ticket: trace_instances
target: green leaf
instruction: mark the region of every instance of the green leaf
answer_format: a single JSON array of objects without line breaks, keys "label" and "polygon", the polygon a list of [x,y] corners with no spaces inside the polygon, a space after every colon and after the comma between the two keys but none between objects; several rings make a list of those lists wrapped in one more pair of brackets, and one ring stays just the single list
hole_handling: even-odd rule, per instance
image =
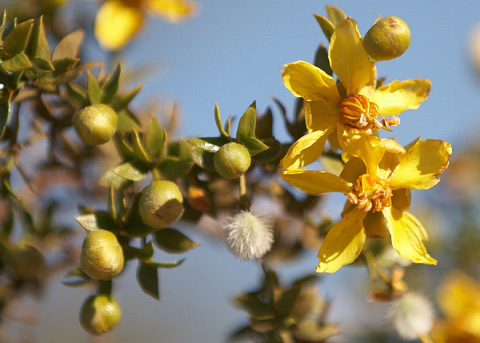
[{"label": "green leaf", "polygon": [[282,157],[283,148],[281,143],[273,138],[265,139],[264,143],[267,143],[268,149],[268,150],[259,153],[254,156],[253,158],[255,162],[264,164],[273,162],[280,159]]},{"label": "green leaf", "polygon": [[174,157],[167,157],[162,160],[158,167],[163,177],[170,180],[174,180],[183,176],[186,175],[193,165],[193,162],[179,159]]},{"label": "green leaf", "polygon": [[4,61],[2,65],[5,70],[11,72],[19,72],[33,67],[33,65],[26,54],[22,52],[21,52]]},{"label": "green leaf", "polygon": [[257,117],[256,123],[256,127],[255,136],[260,139],[264,139],[271,138],[273,134],[273,116],[272,112],[269,108],[264,115],[259,117]]},{"label": "green leaf", "polygon": [[158,270],[156,266],[146,262],[141,262],[138,267],[137,272],[137,281],[143,292],[157,300],[159,300],[159,291],[158,274]]},{"label": "green leaf", "polygon": [[111,74],[109,76],[102,85],[103,94],[102,103],[108,104],[113,98],[116,94],[118,90],[121,71],[121,69],[120,65],[117,65],[115,71]]},{"label": "green leaf", "polygon": [[254,156],[269,149],[269,147],[264,143],[260,140],[254,137],[247,137],[242,140],[243,145],[248,149],[251,156]]},{"label": "green leaf", "polygon": [[77,287],[82,286],[92,281],[91,278],[86,275],[80,267],[77,267],[65,275],[65,278],[68,278],[68,280],[64,280],[60,281],[66,286],[71,287]]},{"label": "green leaf", "polygon": [[330,64],[328,56],[328,51],[324,44],[320,44],[316,51],[315,60],[314,64],[325,72],[331,76],[332,76],[333,72],[330,66]]},{"label": "green leaf", "polygon": [[142,84],[138,86],[133,90],[125,94],[118,96],[116,96],[113,100],[111,104],[113,109],[117,112],[126,108],[133,99],[136,96],[143,86],[143,84]]},{"label": "green leaf", "polygon": [[301,291],[301,287],[293,287],[283,292],[280,298],[277,302],[275,306],[279,314],[283,316],[287,316],[289,315],[299,296]]},{"label": "green leaf", "polygon": [[236,138],[238,142],[242,143],[246,139],[251,137],[255,137],[256,123],[256,105],[255,100],[247,109],[240,119],[237,130]]},{"label": "green leaf", "polygon": [[143,131],[141,127],[133,117],[126,110],[124,111],[117,112],[117,131],[120,132],[130,132],[133,130],[140,131],[138,132]]},{"label": "green leaf", "polygon": [[194,138],[189,140],[190,148],[190,155],[194,163],[206,170],[215,171],[213,160],[215,152],[219,149],[221,145],[225,144],[229,141],[222,137],[215,137],[213,138]]},{"label": "green leaf", "polygon": [[78,30],[71,33],[66,36],[59,42],[55,48],[53,53],[52,60],[60,60],[66,58],[71,58],[76,59],[81,45],[84,37],[84,33],[82,30]]},{"label": "green leaf", "polygon": [[55,69],[54,65],[48,60],[40,58],[36,58],[33,60],[33,64],[34,68],[43,71],[54,71]]},{"label": "green leaf", "polygon": [[172,253],[182,253],[192,249],[196,248],[199,244],[191,240],[186,236],[180,232],[174,229],[170,228],[165,228],[160,230],[154,234],[154,243],[161,249],[167,252]]},{"label": "green leaf", "polygon": [[263,302],[259,300],[259,295],[257,292],[253,292],[238,296],[232,302],[234,305],[246,311],[251,316],[256,319],[262,319],[262,320],[274,318],[274,312],[272,304]]},{"label": "green leaf", "polygon": [[127,162],[113,168],[113,172],[125,179],[130,180],[136,182],[140,181],[147,177],[147,174],[139,169],[130,162]]},{"label": "green leaf", "polygon": [[115,231],[116,225],[112,219],[112,218],[108,212],[98,211],[93,211],[90,213],[86,213],[81,215],[74,218],[85,230],[90,231],[100,230],[101,229],[109,231]]},{"label": "green leaf", "polygon": [[113,139],[118,153],[123,159],[124,160],[129,160],[133,159],[133,150],[131,146],[120,136],[122,135],[114,135]]},{"label": "green leaf", "polygon": [[24,51],[27,45],[28,40],[31,32],[34,21],[33,19],[30,19],[17,25],[8,35],[5,39],[3,43],[3,50],[9,54],[14,55]]},{"label": "green leaf", "polygon": [[207,137],[205,138],[193,138],[187,141],[190,143],[190,144],[202,150],[213,153],[217,152],[220,147],[225,144],[229,142],[230,141],[222,137]]},{"label": "green leaf", "polygon": [[134,157],[139,163],[147,165],[151,163],[151,161],[143,145],[139,135],[137,131],[133,129],[133,138],[132,136],[133,150]]},{"label": "green leaf", "polygon": [[79,85],[75,83],[70,83],[72,84],[67,84],[66,91],[66,96],[69,103],[78,109],[84,108],[85,107],[89,105],[88,97],[87,93],[85,89]]},{"label": "green leaf", "polygon": [[323,16],[319,14],[314,14],[314,16],[321,28],[324,34],[329,41],[330,41],[335,28],[335,26],[330,20]]},{"label": "green leaf", "polygon": [[186,161],[192,161],[192,159],[190,155],[190,145],[186,139],[182,137],[180,137],[180,139],[178,143],[178,153],[177,155],[181,160]]},{"label": "green leaf", "polygon": [[10,114],[10,101],[4,101],[0,103],[0,139],[2,138],[6,130],[7,125]]},{"label": "green leaf", "polygon": [[155,159],[160,160],[166,155],[167,143],[166,145],[167,137],[167,133],[165,129],[161,125],[158,121],[156,117],[152,115],[149,119],[146,129],[145,136],[145,148],[148,153],[151,157]]},{"label": "green leaf", "polygon": [[32,59],[39,58],[50,61],[50,50],[47,38],[45,32],[43,24],[43,19],[42,15],[39,19],[34,22],[26,50],[27,55]]},{"label": "green leaf", "polygon": [[138,192],[133,198],[127,215],[126,224],[127,222],[126,229],[127,233],[129,237],[144,237],[152,233],[155,229],[145,224],[142,219],[138,211],[139,200],[142,192]]},{"label": "green leaf", "polygon": [[91,104],[97,104],[101,103],[102,95],[102,91],[97,81],[93,75],[90,71],[87,71],[88,81],[87,91],[88,93],[88,98]]},{"label": "green leaf", "polygon": [[218,130],[219,130],[220,135],[226,138],[229,138],[229,135],[225,130],[223,126],[221,118],[219,109],[218,104],[215,104],[215,108],[214,112],[216,125]]},{"label": "green leaf", "polygon": [[339,8],[335,6],[330,5],[326,5],[327,14],[329,19],[335,27],[340,22],[345,19],[346,19],[346,14]]}]

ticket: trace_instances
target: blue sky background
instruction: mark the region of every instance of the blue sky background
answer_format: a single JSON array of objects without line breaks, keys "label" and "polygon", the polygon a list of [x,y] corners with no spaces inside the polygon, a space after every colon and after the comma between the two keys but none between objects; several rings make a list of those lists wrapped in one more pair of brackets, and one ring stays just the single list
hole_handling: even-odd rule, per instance
[{"label": "blue sky background", "polygon": [[[153,99],[160,103],[176,100],[183,114],[179,133],[185,136],[208,136],[217,134],[213,118],[214,103],[218,103],[224,119],[230,114],[240,116],[254,99],[260,112],[274,105],[271,96],[278,97],[291,111],[295,99],[283,85],[279,70],[284,64],[298,60],[312,61],[318,43],[327,43],[312,13],[325,14],[325,2],[310,0],[199,0],[200,9],[197,16],[178,26],[153,17],[136,41],[129,45],[122,57],[125,72],[152,62],[156,69],[150,76],[136,81],[146,83],[134,105],[140,109]],[[387,75],[387,81],[415,78],[427,78],[433,81],[431,97],[417,110],[401,114],[401,124],[390,137],[397,137],[404,145],[419,136],[452,141],[454,150],[476,138],[474,128],[478,121],[480,80],[469,63],[468,37],[475,24],[480,22],[480,4],[479,0],[455,1],[422,0],[386,1],[363,0],[359,1],[333,1],[328,3],[339,7],[356,20],[363,36],[379,14],[399,16],[409,24],[412,34],[412,42],[406,53],[397,60],[377,63],[379,76]],[[254,262],[242,262],[232,256],[220,242],[210,240],[194,228],[184,226],[182,230],[200,243],[200,247],[186,254],[187,261],[179,268],[162,271],[160,276],[161,302],[155,302],[142,293],[134,281],[134,265],[130,266],[115,290],[124,312],[123,321],[105,341],[110,342],[214,343],[224,341],[227,333],[246,319],[243,313],[233,308],[229,301],[233,296],[256,287],[262,272]],[[37,327],[11,326],[12,333],[35,337],[35,342],[91,342],[78,323],[78,311],[90,290],[65,288],[55,278],[37,307],[40,321]],[[356,322],[360,315],[355,309],[356,301],[379,310],[370,315],[376,319],[384,316],[380,305],[365,304],[364,295],[352,290],[351,285],[365,283],[368,277],[365,271],[343,268],[340,272],[325,278],[321,285],[322,290],[334,301],[332,320],[340,322]],[[284,280],[314,271],[317,261],[313,252],[297,264],[279,268]],[[279,139],[286,139],[283,126],[277,123],[276,133]],[[161,255],[159,259],[169,261],[184,256]],[[84,1],[76,1],[75,6],[84,6]],[[275,107],[273,115],[280,115]]]}]

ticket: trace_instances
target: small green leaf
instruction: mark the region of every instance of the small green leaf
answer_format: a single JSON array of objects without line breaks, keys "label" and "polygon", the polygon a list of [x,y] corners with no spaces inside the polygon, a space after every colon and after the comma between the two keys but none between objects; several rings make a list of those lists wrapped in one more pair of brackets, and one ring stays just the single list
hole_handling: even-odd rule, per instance
[{"label": "small green leaf", "polygon": [[102,103],[108,104],[113,98],[116,94],[118,90],[121,71],[121,69],[120,65],[118,65],[113,73],[109,75],[109,76],[102,85],[103,94]]},{"label": "small green leaf", "polygon": [[113,100],[111,104],[113,109],[118,112],[126,108],[133,99],[136,96],[143,86],[143,84],[142,84],[138,86],[133,90],[125,94],[118,96],[116,96]]},{"label": "small green leaf", "polygon": [[335,28],[335,26],[330,20],[323,16],[319,14],[314,14],[314,16],[321,28],[324,34],[329,41],[330,41]]},{"label": "small green leaf", "polygon": [[85,89],[79,85],[75,83],[70,83],[72,84],[67,84],[66,91],[66,93],[65,93],[69,103],[78,109],[84,108],[85,107],[89,105],[88,97],[87,93]]},{"label": "small green leaf", "polygon": [[167,269],[174,268],[182,264],[185,260],[186,259],[181,259],[183,260],[172,262],[150,262],[151,264],[156,266],[158,268],[162,268]]},{"label": "small green leaf", "polygon": [[221,145],[228,143],[228,141],[223,137],[215,137],[213,138],[194,138],[189,140],[190,148],[190,155],[194,163],[206,170],[215,171],[213,160],[215,152],[219,149]]},{"label": "small green leaf", "polygon": [[10,114],[10,101],[2,101],[0,104],[0,139],[2,138],[6,130],[7,125]]},{"label": "small green leaf", "polygon": [[31,33],[34,20],[30,19],[17,25],[8,35],[5,39],[3,43],[3,50],[9,54],[14,55],[24,51],[27,45],[27,43]]},{"label": "small green leaf", "polygon": [[144,237],[152,233],[155,229],[145,224],[142,219],[138,211],[139,201],[141,194],[141,192],[136,193],[132,200],[127,216],[126,223],[127,223],[126,228],[127,233],[129,237]]},{"label": "small green leaf", "polygon": [[84,37],[84,33],[82,30],[78,30],[71,33],[66,36],[59,42],[55,48],[53,53],[52,60],[60,60],[66,58],[71,58],[76,59],[81,45]]},{"label": "small green leaf", "polygon": [[50,61],[50,50],[47,38],[45,32],[43,22],[43,18],[42,16],[34,22],[26,50],[27,55],[32,59],[39,58]]},{"label": "small green leaf", "polygon": [[111,231],[115,230],[116,226],[112,218],[108,212],[99,211],[95,211],[95,212],[83,214],[74,218],[85,230],[90,231],[100,230],[101,229]]},{"label": "small green leaf", "polygon": [[133,138],[132,136],[133,150],[134,157],[139,163],[147,165],[151,163],[151,161],[145,149],[138,133],[136,130],[133,130]]},{"label": "small green leaf", "polygon": [[130,180],[136,182],[140,181],[147,177],[147,174],[136,167],[130,162],[127,162],[113,168],[112,171],[123,178],[127,180]]},{"label": "small green leaf", "polygon": [[160,230],[154,234],[154,243],[161,249],[167,252],[172,253],[182,253],[192,249],[196,248],[199,244],[191,240],[186,236],[180,232],[174,229],[169,228],[165,228]]},{"label": "small green leaf", "polygon": [[123,159],[124,160],[129,160],[133,159],[133,150],[131,146],[120,136],[122,135],[114,135],[113,139],[118,153]]},{"label": "small green leaf", "polygon": [[5,70],[11,72],[19,72],[33,67],[33,65],[26,54],[22,52],[21,52],[4,61],[2,65]]},{"label": "small green leaf", "polygon": [[236,297],[232,302],[234,305],[242,309],[254,318],[263,320],[268,319],[274,319],[274,310],[272,304],[263,302],[259,300],[259,296],[257,292],[252,292],[254,293],[249,293]]},{"label": "small green leaf", "polygon": [[170,180],[174,180],[183,176],[186,175],[193,165],[193,161],[187,161],[183,160],[173,157],[167,157],[162,160],[158,167],[163,177]]},{"label": "small green leaf", "polygon": [[257,117],[256,123],[256,127],[255,136],[260,139],[264,139],[271,138],[273,134],[273,115],[271,110],[267,109],[266,113],[262,116]]},{"label": "small green leaf", "polygon": [[264,143],[258,139],[254,137],[247,137],[242,140],[243,145],[249,150],[251,156],[254,156],[269,149],[269,147]]},{"label": "small green leaf", "polygon": [[219,130],[220,135],[226,138],[229,138],[229,136],[227,132],[225,130],[223,126],[221,118],[219,109],[218,104],[215,104],[215,108],[214,112],[216,125],[218,130]]},{"label": "small green leaf", "polygon": [[280,298],[277,302],[275,308],[276,306],[276,309],[280,315],[285,316],[289,315],[299,296],[301,291],[301,287],[292,287],[282,293]]},{"label": "small green leaf", "polygon": [[324,44],[320,44],[316,51],[315,60],[314,64],[325,72],[329,75],[332,76],[333,72],[330,66],[330,64],[328,56],[328,51]]},{"label": "small green leaf", "polygon": [[69,272],[64,276],[69,280],[64,280],[60,281],[66,286],[71,287],[77,287],[82,286],[92,281],[91,278],[86,275],[80,267],[77,267]]},{"label": "small green leaf", "polygon": [[282,156],[283,149],[282,144],[273,138],[271,138],[264,141],[269,146],[268,150],[259,153],[253,157],[253,158],[255,162],[264,164],[273,162],[280,159]]},{"label": "small green leaf", "polygon": [[178,153],[177,155],[181,160],[186,161],[192,161],[192,159],[190,155],[190,150],[189,148],[190,146],[188,142],[185,138],[181,137],[180,138],[178,145]]},{"label": "small green leaf", "polygon": [[40,58],[36,58],[33,60],[33,64],[34,68],[43,71],[54,71],[55,69],[54,65],[48,60]]},{"label": "small green leaf", "polygon": [[123,111],[117,112],[117,131],[120,132],[130,132],[133,130],[135,130],[139,132],[143,130],[142,129],[138,122],[128,113],[129,112],[125,110]]},{"label": "small green leaf", "polygon": [[87,91],[88,93],[88,98],[91,104],[97,104],[101,103],[102,95],[102,91],[97,81],[93,75],[90,71],[87,71],[88,81]]},{"label": "small green leaf", "polygon": [[229,142],[230,141],[222,137],[207,137],[205,138],[193,138],[187,141],[190,143],[190,144],[202,150],[209,152],[214,153],[223,145]]},{"label": "small green leaf", "polygon": [[256,123],[256,105],[254,101],[247,109],[240,119],[237,130],[236,139],[239,143],[243,143],[244,140],[251,137],[255,137]]},{"label": "small green leaf", "polygon": [[158,274],[158,270],[156,266],[146,262],[140,262],[137,271],[137,281],[143,292],[157,300],[159,300],[159,291]]},{"label": "small green leaf", "polygon": [[156,117],[152,115],[149,119],[146,129],[145,136],[145,148],[148,153],[151,157],[155,159],[160,160],[166,155],[167,144],[166,143],[167,137],[167,133],[165,129],[161,125],[158,121]]},{"label": "small green leaf", "polygon": [[330,5],[326,5],[327,14],[329,19],[335,27],[340,22],[345,19],[346,19],[346,14],[339,8],[335,6]]}]

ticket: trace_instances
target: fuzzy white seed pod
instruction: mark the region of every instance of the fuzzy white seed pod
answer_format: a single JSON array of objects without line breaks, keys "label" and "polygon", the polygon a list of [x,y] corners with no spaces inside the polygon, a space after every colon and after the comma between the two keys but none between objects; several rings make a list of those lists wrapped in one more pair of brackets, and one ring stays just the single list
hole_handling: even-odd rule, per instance
[{"label": "fuzzy white seed pod", "polygon": [[232,253],[244,260],[256,259],[264,256],[271,248],[273,241],[273,234],[271,230],[262,218],[256,216],[248,211],[242,211],[237,214],[228,220],[224,227],[227,234],[226,239],[227,244]]},{"label": "fuzzy white seed pod", "polygon": [[409,340],[414,340],[421,336],[428,334],[432,327],[434,319],[434,311],[431,302],[423,296],[419,294],[409,292],[393,302],[390,309],[388,317],[399,335],[404,339]]}]

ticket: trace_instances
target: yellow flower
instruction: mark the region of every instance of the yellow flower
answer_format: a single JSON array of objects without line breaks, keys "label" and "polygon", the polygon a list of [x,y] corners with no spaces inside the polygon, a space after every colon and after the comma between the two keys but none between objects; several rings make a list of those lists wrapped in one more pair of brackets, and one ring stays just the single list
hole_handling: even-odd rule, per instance
[{"label": "yellow flower", "polygon": [[449,274],[441,285],[437,296],[438,302],[444,316],[444,319],[437,323],[431,335],[435,342],[442,343],[480,343],[480,284],[463,272],[455,271]]},{"label": "yellow flower", "polygon": [[96,16],[94,32],[98,40],[103,47],[110,50],[120,50],[138,33],[142,26],[147,13],[160,16],[169,21],[174,22],[178,22],[194,14],[196,10],[196,4],[187,0],[107,0],[101,6]]},{"label": "yellow flower", "polygon": [[436,264],[436,260],[428,254],[421,240],[427,240],[426,231],[418,220],[406,211],[410,205],[410,189],[428,189],[439,183],[439,175],[447,168],[452,145],[440,140],[419,140],[406,151],[397,143],[391,140],[382,141],[374,135],[357,135],[351,144],[362,158],[351,157],[347,162],[340,176],[321,171],[305,170],[288,170],[279,174],[283,179],[307,193],[315,195],[328,192],[341,192],[348,196],[342,219],[330,230],[322,244],[318,256],[320,261],[316,271],[333,273],[343,266],[353,262],[359,255],[367,236],[372,237],[384,237],[388,231],[390,233],[392,245],[401,256],[416,263]]},{"label": "yellow flower", "polygon": [[[428,96],[431,86],[431,81],[424,79],[418,79],[402,81],[396,81],[376,89],[376,71],[375,66],[364,49],[362,38],[358,30],[356,22],[348,17],[337,25],[331,38],[329,49],[329,59],[331,68],[338,78],[339,84],[332,77],[316,66],[303,61],[299,61],[285,65],[282,75],[285,86],[297,97],[302,97],[305,101],[305,119],[309,133],[293,144],[281,163],[284,169],[297,169],[313,162],[321,155],[327,137],[337,130],[338,141],[344,150],[348,144],[349,136],[344,132],[358,131],[369,132],[373,129],[385,129],[389,130],[389,126],[398,125],[399,121],[395,116],[408,109],[416,109]],[[379,116],[384,119],[378,121]]]}]

